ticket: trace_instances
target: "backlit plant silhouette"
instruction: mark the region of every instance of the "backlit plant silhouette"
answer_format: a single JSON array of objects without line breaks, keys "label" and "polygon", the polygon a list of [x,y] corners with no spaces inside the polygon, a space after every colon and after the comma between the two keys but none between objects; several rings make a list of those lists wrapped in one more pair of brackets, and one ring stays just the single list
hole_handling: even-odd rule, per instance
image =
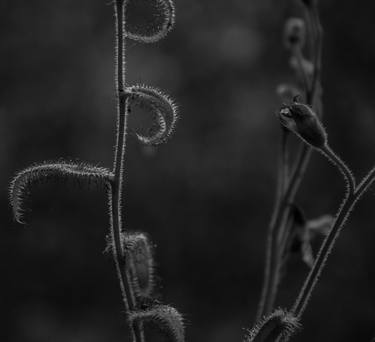
[{"label": "backlit plant silhouette", "polygon": [[[264,282],[257,316],[259,323],[251,330],[247,341],[286,341],[300,328],[301,318],[337,238],[356,203],[369,188],[375,179],[375,168],[371,169],[365,177],[357,184],[355,177],[349,168],[329,146],[326,132],[321,122],[323,114],[321,77],[322,57],[322,42],[323,34],[318,11],[318,0],[300,0],[306,14],[307,30],[304,19],[292,18],[287,21],[284,34],[284,44],[291,54],[290,64],[296,73],[298,85],[280,85],[277,91],[285,102],[277,115],[281,124],[282,137],[278,173],[278,185],[277,198],[269,229]],[[340,171],[344,178],[346,187],[343,200],[334,218],[326,215],[311,221],[306,221],[300,208],[295,202],[295,197],[304,174],[313,150],[320,152]],[[303,260],[310,266],[310,270],[292,307],[288,310],[273,310],[281,275],[285,268],[292,244],[296,244],[302,253]],[[315,233],[322,233],[326,235],[315,260],[312,254],[310,241]],[[297,156],[290,156],[290,148],[288,144],[289,132],[292,132],[300,138],[300,148]],[[307,49],[308,57],[304,56]]]},{"label": "backlit plant silhouette", "polygon": [[126,70],[125,50],[126,38],[145,43],[152,43],[164,38],[174,25],[175,17],[175,10],[172,0],[156,0],[157,6],[163,13],[163,22],[152,34],[146,35],[128,31],[126,24],[126,11],[129,0],[114,0],[113,4],[115,15],[116,41],[116,75],[117,121],[114,163],[112,171],[83,163],[77,163],[69,161],[61,161],[32,166],[17,174],[11,184],[10,191],[10,199],[15,219],[21,223],[22,219],[24,197],[35,183],[48,180],[63,180],[71,178],[81,181],[92,182],[105,185],[108,193],[108,197],[110,220],[110,236],[108,249],[112,252],[118,276],[128,324],[134,342],[141,342],[145,340],[143,325],[149,322],[161,329],[171,341],[180,342],[184,341],[184,328],[181,316],[176,309],[152,299],[153,281],[153,259],[151,245],[146,235],[139,233],[132,233],[126,230],[122,221],[123,213],[122,201],[123,197],[123,184],[125,164],[126,141],[128,129],[128,117],[135,106],[141,106],[147,109],[152,115],[155,122],[149,135],[136,134],[142,144],[157,145],[163,143],[170,137],[174,130],[177,118],[177,109],[172,100],[157,89],[147,86],[130,86],[126,84]]},{"label": "backlit plant silhouette", "polygon": [[[349,168],[337,155],[328,143],[328,135],[322,123],[323,111],[321,82],[323,35],[318,9],[318,0],[299,0],[305,12],[305,18],[290,18],[285,25],[284,44],[290,55],[290,64],[296,75],[296,85],[279,85],[278,94],[284,102],[277,114],[281,129],[280,159],[278,170],[278,181],[276,201],[268,232],[264,281],[255,324],[245,338],[245,342],[278,341],[288,341],[301,327],[302,317],[327,260],[342,229],[356,203],[375,181],[375,167],[358,183]],[[148,135],[136,133],[137,140],[146,145],[158,145],[167,141],[174,131],[178,115],[176,106],[170,98],[155,88],[141,85],[126,85],[126,39],[151,44],[165,37],[175,24],[175,10],[172,0],[154,0],[163,14],[161,23],[150,35],[130,31],[126,24],[126,11],[129,0],[113,0],[115,17],[116,39],[116,73],[117,121],[114,160],[112,170],[83,163],[64,161],[34,165],[18,173],[10,185],[10,199],[15,219],[22,224],[25,198],[34,185],[42,181],[75,179],[81,182],[94,182],[103,186],[107,189],[110,221],[110,234],[107,250],[112,253],[117,273],[132,342],[145,342],[144,325],[150,323],[159,328],[171,342],[184,342],[184,327],[181,315],[173,307],[162,304],[153,298],[154,276],[154,263],[151,243],[145,234],[127,230],[123,222],[124,174],[129,115],[136,106],[144,107],[152,116],[154,122]],[[295,198],[313,151],[318,151],[330,161],[343,176],[346,186],[343,200],[334,217],[324,215],[312,220],[307,220]],[[297,249],[310,270],[291,308],[283,309],[275,307],[278,289],[292,249]],[[316,258],[312,252],[311,241],[318,234],[326,235]],[[299,138],[299,150],[295,156],[290,145],[290,132]]]}]

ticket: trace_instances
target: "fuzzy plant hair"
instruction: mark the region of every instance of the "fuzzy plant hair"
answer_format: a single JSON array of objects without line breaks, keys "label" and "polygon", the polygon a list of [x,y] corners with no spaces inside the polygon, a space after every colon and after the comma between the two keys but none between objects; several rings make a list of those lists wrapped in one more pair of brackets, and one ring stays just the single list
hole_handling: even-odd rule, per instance
[{"label": "fuzzy plant hair", "polygon": [[[344,226],[356,204],[375,181],[375,168],[371,169],[359,182],[350,169],[331,147],[328,134],[323,124],[322,79],[322,62],[323,32],[318,7],[318,0],[298,0],[305,14],[303,18],[290,18],[285,25],[283,43],[290,56],[290,66],[295,74],[295,84],[283,84],[277,87],[277,92],[283,103],[275,116],[279,119],[281,139],[280,146],[276,200],[268,231],[264,280],[255,323],[244,338],[243,342],[287,342],[302,328],[302,318],[327,261]],[[128,230],[122,220],[123,211],[125,159],[129,117],[136,106],[145,108],[154,122],[149,134],[135,133],[140,143],[148,145],[159,145],[169,140],[175,129],[178,117],[177,108],[172,99],[158,89],[145,85],[128,85],[126,81],[126,43],[128,39],[143,43],[154,43],[165,37],[173,28],[175,21],[175,8],[172,0],[154,0],[162,12],[162,22],[151,34],[143,34],[129,30],[125,19],[129,0],[113,0],[116,39],[115,76],[117,107],[117,120],[113,166],[111,170],[95,165],[64,160],[33,165],[18,173],[10,184],[10,199],[15,221],[24,222],[25,200],[36,184],[49,181],[69,181],[95,183],[106,189],[108,197],[110,232],[106,250],[112,254],[119,282],[127,322],[132,342],[146,342],[144,326],[149,324],[158,328],[169,342],[185,342],[184,321],[180,313],[173,307],[162,303],[154,298],[154,284],[155,274],[152,244],[147,234]],[[341,174],[345,182],[342,202],[334,216],[326,214],[308,220],[301,205],[297,203],[296,196],[313,152],[318,152],[330,161]],[[301,259],[309,266],[309,271],[291,307],[281,309],[276,307],[277,294],[288,265],[288,259],[295,249],[300,253]],[[317,256],[313,253],[312,240],[320,235],[324,236]],[[290,139],[292,134],[296,136],[299,144],[297,154],[291,146]]]},{"label": "fuzzy plant hair", "polygon": [[[328,258],[346,222],[359,199],[370,187],[375,179],[375,168],[371,169],[363,179],[358,182],[350,169],[329,145],[327,132],[322,123],[323,112],[321,75],[322,63],[323,32],[318,9],[318,0],[300,0],[306,18],[290,18],[286,23],[284,33],[284,44],[290,55],[290,65],[296,75],[296,84],[282,84],[277,89],[278,94],[284,102],[277,114],[280,124],[282,137],[280,147],[280,154],[278,170],[278,188],[275,206],[269,227],[263,287],[258,309],[256,326],[264,326],[264,322],[274,322],[275,316],[274,308],[279,286],[286,270],[287,260],[292,251],[292,246],[297,246],[303,260],[310,268],[305,280],[291,308],[286,311],[300,324],[304,312],[326,264]],[[328,159],[343,176],[345,183],[343,200],[334,217],[326,214],[310,221],[305,218],[301,207],[296,202],[295,197],[307,168],[312,151],[317,151]],[[320,234],[325,236],[316,258],[312,253],[311,238]],[[301,140],[297,155],[292,155],[289,141],[291,132]],[[297,329],[281,332],[271,341],[288,341]]]},{"label": "fuzzy plant hair", "polygon": [[23,223],[24,200],[31,191],[33,186],[43,181],[65,181],[71,179],[79,182],[96,183],[104,186],[108,194],[108,199],[110,222],[110,236],[107,249],[112,253],[119,281],[127,321],[133,342],[145,342],[144,324],[151,324],[159,328],[170,342],[184,342],[184,324],[181,314],[174,308],[153,299],[154,279],[154,266],[152,246],[146,234],[128,231],[122,221],[123,205],[123,183],[125,166],[126,143],[128,128],[128,118],[135,106],[140,106],[146,109],[154,121],[153,128],[148,135],[136,134],[137,139],[143,144],[150,145],[158,145],[167,141],[174,132],[178,116],[177,108],[172,99],[161,91],[153,87],[144,85],[127,85],[126,80],[126,40],[130,39],[143,43],[154,43],[165,37],[173,28],[175,21],[175,8],[172,0],[156,0],[158,8],[162,9],[162,23],[149,35],[142,34],[128,30],[125,20],[128,0],[113,0],[113,6],[115,15],[116,57],[115,77],[117,104],[117,119],[114,160],[112,170],[87,164],[61,160],[54,162],[47,162],[29,167],[18,173],[10,184],[10,201],[16,221]]}]

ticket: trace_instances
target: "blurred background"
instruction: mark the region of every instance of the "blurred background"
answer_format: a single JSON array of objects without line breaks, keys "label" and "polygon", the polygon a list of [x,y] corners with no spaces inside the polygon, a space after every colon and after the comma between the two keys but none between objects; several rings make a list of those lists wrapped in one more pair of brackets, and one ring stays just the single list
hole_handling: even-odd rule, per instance
[{"label": "blurred background", "polygon": [[[174,98],[180,109],[181,118],[173,140],[156,149],[144,148],[136,140],[133,133],[129,135],[126,166],[125,224],[128,229],[147,232],[155,245],[158,278],[156,294],[163,302],[174,305],[185,316],[187,341],[239,342],[254,320],[263,274],[266,233],[274,199],[280,128],[274,114],[281,103],[275,94],[276,85],[294,80],[282,42],[283,25],[287,17],[302,14],[298,1],[256,0],[176,0],[177,20],[175,29],[161,42],[145,45],[130,41],[127,45],[127,85],[143,83],[161,88]],[[108,226],[107,198],[104,189],[52,183],[35,186],[27,204],[26,226],[14,222],[8,200],[8,184],[16,172],[34,163],[62,158],[85,161],[110,168],[112,164],[116,110],[114,87],[113,11],[109,0],[0,1],[0,270],[1,340],[13,342],[128,341],[118,282],[111,257],[103,253]],[[374,4],[328,0],[321,3],[321,14],[325,31],[323,73],[325,123],[332,147],[344,158],[358,176],[362,176],[375,162],[375,74]],[[295,341],[369,341],[375,334],[375,267],[374,192],[373,188],[356,209],[339,240],[303,319],[304,328]],[[308,218],[335,213],[343,194],[343,181],[335,169],[315,152],[297,199]],[[309,268],[296,256],[281,287],[278,305],[283,307],[291,305]],[[144,3],[131,0],[131,25],[148,28],[151,11]],[[148,128],[147,114],[139,110],[131,117],[131,130]]]}]

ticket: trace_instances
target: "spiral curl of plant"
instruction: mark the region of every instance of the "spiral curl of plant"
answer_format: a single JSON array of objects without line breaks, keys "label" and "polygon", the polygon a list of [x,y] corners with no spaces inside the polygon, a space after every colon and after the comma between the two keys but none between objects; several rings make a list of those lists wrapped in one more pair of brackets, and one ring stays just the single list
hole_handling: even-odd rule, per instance
[{"label": "spiral curl of plant", "polygon": [[113,4],[115,17],[116,44],[115,48],[116,54],[115,82],[116,86],[117,108],[116,142],[113,167],[112,172],[104,168],[71,161],[60,161],[32,166],[18,173],[11,183],[10,190],[10,199],[15,219],[22,224],[25,196],[29,193],[33,185],[39,182],[52,180],[63,181],[69,179],[73,179],[90,183],[94,182],[105,185],[108,195],[110,223],[110,238],[108,250],[112,252],[117,273],[132,341],[137,342],[145,342],[143,325],[151,322],[158,327],[172,342],[184,342],[184,326],[182,317],[175,308],[152,301],[153,277],[153,256],[151,252],[152,247],[148,239],[144,234],[127,232],[122,221],[123,182],[125,165],[126,143],[128,128],[128,117],[134,106],[142,106],[152,115],[156,128],[149,135],[135,134],[139,141],[147,145],[158,145],[167,141],[174,132],[178,116],[177,107],[171,98],[158,89],[148,86],[140,85],[130,86],[126,85],[126,39],[130,39],[144,43],[154,43],[165,37],[173,28],[175,21],[175,8],[172,0],[155,0],[163,12],[163,22],[152,34],[146,35],[128,31],[126,27],[126,10],[129,0],[114,0]]}]

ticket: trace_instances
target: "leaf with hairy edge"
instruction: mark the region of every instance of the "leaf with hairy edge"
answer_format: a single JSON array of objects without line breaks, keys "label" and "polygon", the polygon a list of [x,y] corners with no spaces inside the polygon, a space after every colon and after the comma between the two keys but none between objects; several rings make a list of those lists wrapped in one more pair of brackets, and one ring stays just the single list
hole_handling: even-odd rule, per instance
[{"label": "leaf with hairy edge", "polygon": [[293,314],[280,309],[276,309],[273,313],[256,323],[254,327],[250,331],[244,342],[272,342],[276,341],[279,337],[283,338],[287,336],[291,336],[296,330],[300,328],[300,325],[297,318]]},{"label": "leaf with hairy edge", "polygon": [[14,216],[17,222],[22,223],[23,204],[25,196],[29,191],[31,186],[35,183],[45,180],[45,181],[54,180],[64,180],[69,178],[73,178],[80,180],[92,181],[105,184],[113,179],[113,174],[107,169],[90,165],[83,163],[78,163],[66,161],[60,161],[62,162],[50,163],[46,163],[29,167],[18,173],[11,183],[10,190],[10,200]]},{"label": "leaf with hairy edge", "polygon": [[130,313],[130,319],[133,323],[138,321],[146,323],[151,323],[159,328],[168,337],[171,342],[184,342],[184,326],[182,317],[178,311],[172,307],[165,305],[156,305],[146,310],[141,310]]},{"label": "leaf with hairy edge", "polygon": [[157,145],[164,142],[173,134],[178,118],[178,114],[177,107],[170,98],[159,90],[148,86],[132,86],[127,88],[127,92],[129,97],[129,106],[131,107],[133,103],[137,105],[149,107],[155,116],[156,121],[158,128],[149,136],[145,136],[137,134],[138,139],[143,143],[149,145]]},{"label": "leaf with hairy edge", "polygon": [[146,235],[142,233],[134,233],[130,234],[123,235],[123,240],[124,248],[129,257],[130,261],[131,270],[134,286],[134,290],[137,296],[142,297],[146,297],[150,296],[154,285],[154,265],[152,253],[152,248]]},{"label": "leaf with hairy edge", "polygon": [[157,0],[158,5],[160,6],[163,12],[163,21],[160,27],[157,31],[150,35],[139,34],[134,32],[126,31],[126,37],[133,40],[145,43],[153,43],[158,41],[164,38],[172,29],[174,25],[175,21],[175,8],[174,4],[172,0]]}]

